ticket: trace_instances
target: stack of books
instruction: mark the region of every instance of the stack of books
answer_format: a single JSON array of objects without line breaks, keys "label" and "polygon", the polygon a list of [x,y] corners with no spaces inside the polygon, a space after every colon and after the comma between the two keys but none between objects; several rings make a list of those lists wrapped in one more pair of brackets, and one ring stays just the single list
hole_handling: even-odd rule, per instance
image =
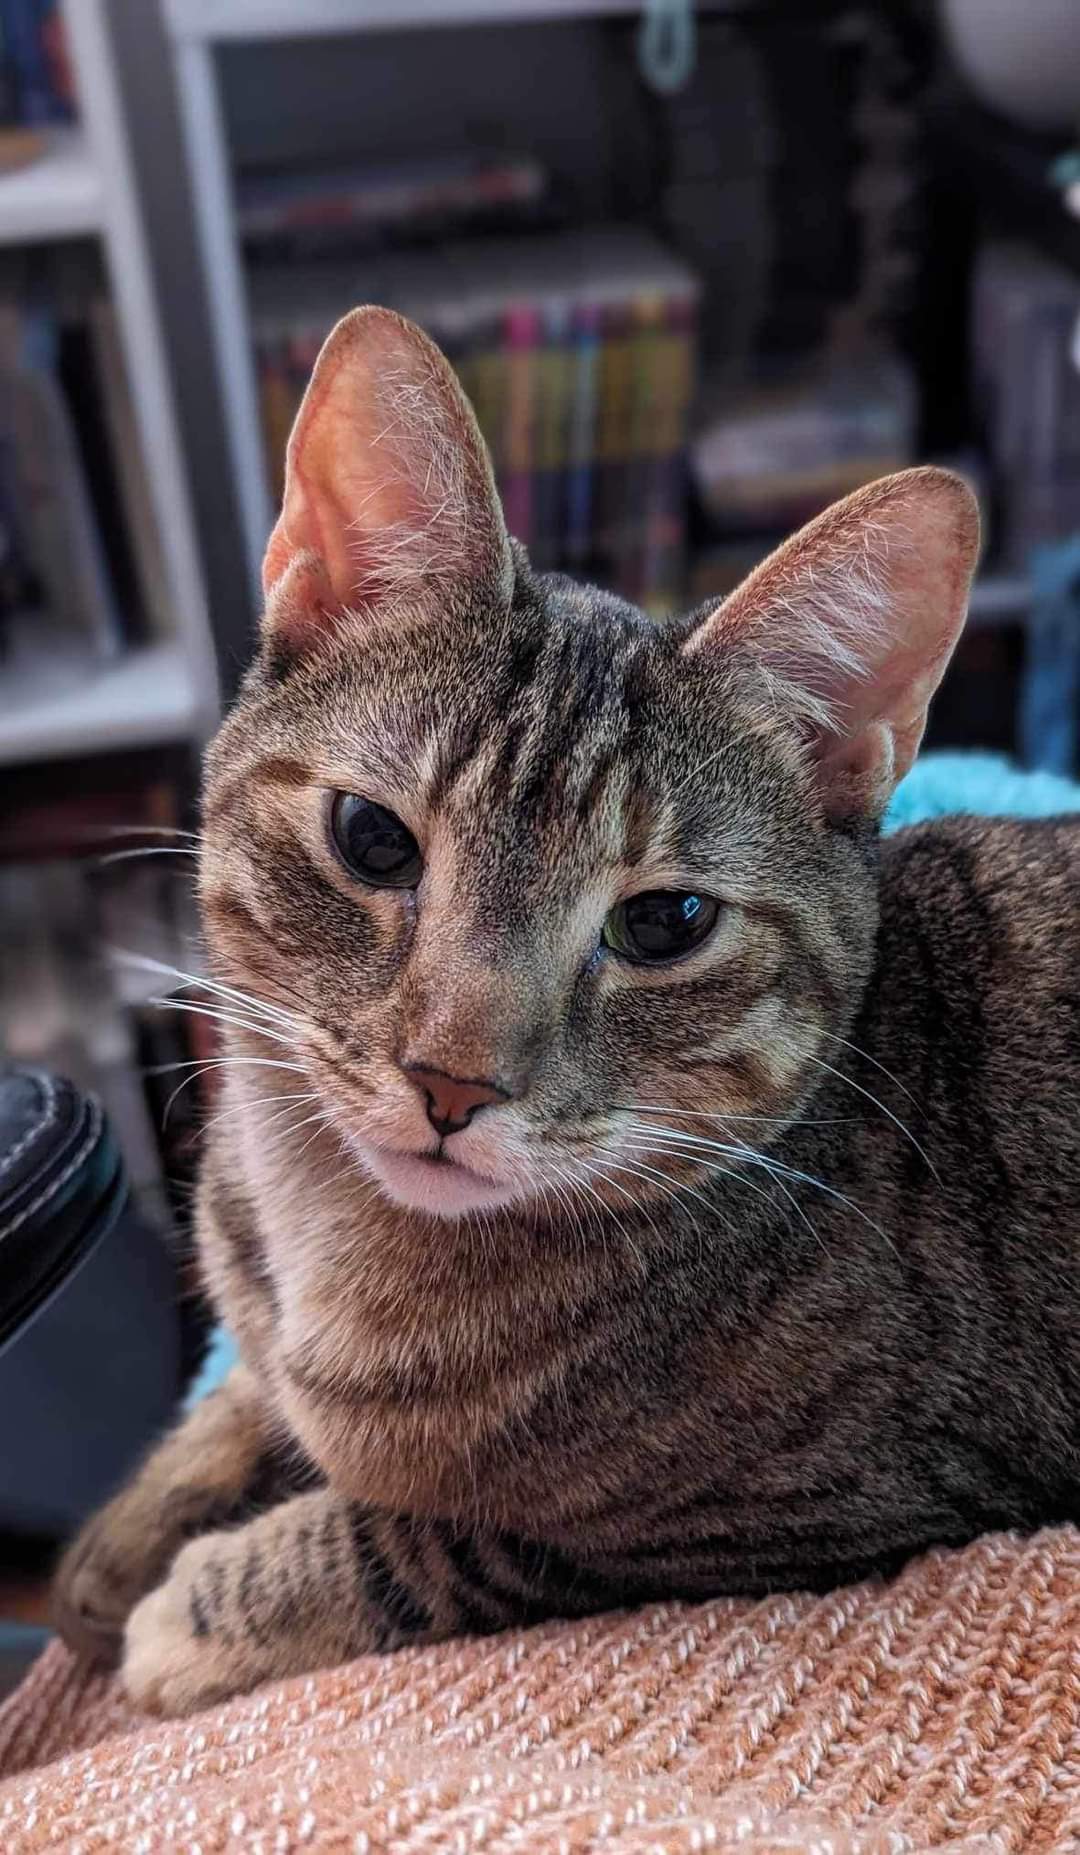
[{"label": "stack of books", "polygon": [[140,459],[131,397],[112,303],[102,296],[73,311],[33,292],[0,305],[0,657],[58,651],[87,665],[114,657],[168,624],[158,533]]},{"label": "stack of books", "polygon": [[433,239],[496,232],[513,233],[551,220],[555,210],[548,172],[531,158],[479,153],[412,160],[408,163],[257,170],[240,173],[237,194],[237,224],[248,254],[257,261],[342,257],[380,248],[428,243]]},{"label": "stack of books", "polygon": [[606,227],[509,241],[460,242],[358,265],[267,268],[252,273],[255,336],[267,454],[274,491],[279,495],[287,435],[321,343],[336,318],[360,302],[379,302],[407,314],[431,334],[455,366],[489,446],[509,526],[542,570],[565,570],[600,582],[658,613],[681,598],[684,548],[686,455],[694,387],[698,285],[694,272],[645,234]]}]

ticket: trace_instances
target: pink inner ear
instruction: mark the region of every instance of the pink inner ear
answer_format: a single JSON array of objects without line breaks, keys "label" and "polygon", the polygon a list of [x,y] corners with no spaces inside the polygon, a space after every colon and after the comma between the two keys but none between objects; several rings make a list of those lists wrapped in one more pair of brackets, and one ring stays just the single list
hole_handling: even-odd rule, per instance
[{"label": "pink inner ear", "polygon": [[702,656],[725,644],[751,650],[778,698],[802,714],[820,789],[829,810],[880,810],[917,753],[930,703],[962,628],[979,535],[977,506],[967,486],[950,472],[923,467],[880,480],[834,506],[780,548],[689,638],[687,649]]},{"label": "pink inner ear", "polygon": [[277,590],[288,584],[289,627],[306,612],[305,631],[319,615],[303,605],[309,595],[321,610],[371,611],[392,597],[399,606],[430,604],[452,575],[482,577],[496,589],[509,583],[509,548],[483,444],[470,410],[447,363],[422,333],[388,310],[356,310],[337,325],[322,350],[290,438],[282,512],[268,543],[263,572],[270,624],[279,624]]}]

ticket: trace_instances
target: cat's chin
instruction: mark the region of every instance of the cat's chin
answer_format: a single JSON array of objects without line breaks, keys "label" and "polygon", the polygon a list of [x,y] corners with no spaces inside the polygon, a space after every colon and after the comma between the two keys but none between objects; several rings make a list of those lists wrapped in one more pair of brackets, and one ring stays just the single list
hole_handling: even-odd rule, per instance
[{"label": "cat's chin", "polygon": [[512,1183],[491,1179],[447,1159],[438,1160],[380,1147],[354,1137],[351,1142],[366,1168],[393,1202],[403,1207],[445,1218],[458,1218],[478,1210],[495,1208],[508,1204],[521,1195]]}]

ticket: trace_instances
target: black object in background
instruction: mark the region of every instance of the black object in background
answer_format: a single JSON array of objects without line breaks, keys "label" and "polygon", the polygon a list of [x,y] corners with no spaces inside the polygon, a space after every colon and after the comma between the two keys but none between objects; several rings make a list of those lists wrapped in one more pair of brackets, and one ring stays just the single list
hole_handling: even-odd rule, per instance
[{"label": "black object in background", "polygon": [[160,1240],[128,1209],[122,1163],[99,1105],[56,1077],[30,1069],[0,1070],[0,1409],[7,1413],[0,1459],[0,1533],[59,1539],[67,1534],[118,1485],[171,1416],[180,1390],[180,1341],[174,1264]]}]

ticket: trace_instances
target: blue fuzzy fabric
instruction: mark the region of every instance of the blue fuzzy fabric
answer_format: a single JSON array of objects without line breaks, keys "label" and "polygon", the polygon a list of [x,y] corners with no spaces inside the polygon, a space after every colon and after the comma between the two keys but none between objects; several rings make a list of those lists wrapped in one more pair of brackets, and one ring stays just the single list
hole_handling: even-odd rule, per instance
[{"label": "blue fuzzy fabric", "polygon": [[966,813],[995,816],[1038,817],[1080,810],[1080,786],[1056,774],[1040,771],[1024,772],[1005,759],[984,753],[942,752],[928,755],[917,762],[897,789],[883,823],[886,832],[947,814]]},{"label": "blue fuzzy fabric", "polygon": [[221,1384],[237,1360],[238,1356],[236,1344],[232,1336],[223,1328],[217,1328],[212,1335],[207,1352],[187,1391],[183,1406],[184,1410],[190,1410],[205,1396]]},{"label": "blue fuzzy fabric", "polygon": [[[886,832],[951,813],[1035,817],[1080,811],[1080,786],[1049,772],[1023,772],[1006,760],[989,754],[955,752],[930,754],[918,762],[897,788],[883,824]],[[190,1389],[186,1402],[188,1408],[221,1382],[237,1358],[235,1342],[227,1332],[219,1329],[213,1336],[205,1360]]]}]

